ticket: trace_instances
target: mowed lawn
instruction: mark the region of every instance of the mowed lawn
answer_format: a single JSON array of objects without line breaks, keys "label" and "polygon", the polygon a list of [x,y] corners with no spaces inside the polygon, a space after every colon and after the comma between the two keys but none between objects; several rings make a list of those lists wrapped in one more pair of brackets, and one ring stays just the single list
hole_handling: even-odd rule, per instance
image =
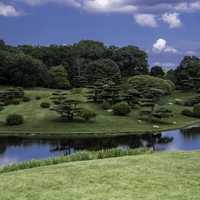
[{"label": "mowed lawn", "polygon": [[[40,108],[41,102],[50,102],[49,98],[54,90],[42,89],[37,89],[33,90],[25,90],[26,95],[32,98],[31,102],[22,103],[19,105],[13,105],[7,106],[4,110],[0,112],[0,134],[25,134],[29,135],[34,134],[49,135],[53,134],[58,135],[58,134],[67,135],[83,135],[97,135],[99,136],[108,134],[133,133],[143,133],[147,131],[160,131],[162,130],[179,128],[190,124],[199,121],[198,119],[186,117],[180,114],[184,107],[173,104],[174,100],[177,98],[186,99],[195,94],[191,93],[178,93],[176,92],[171,96],[163,98],[162,101],[165,105],[173,111],[174,117],[168,120],[171,123],[163,124],[153,123],[149,123],[144,121],[140,122],[138,121],[139,117],[138,113],[139,111],[138,109],[134,109],[129,116],[125,117],[114,116],[110,113],[102,109],[99,105],[93,104],[83,103],[82,106],[87,107],[94,110],[97,114],[96,120],[93,122],[86,122],[82,121],[74,122],[61,122],[57,113],[48,109],[44,109]],[[6,115],[15,113],[24,115],[25,120],[25,124],[18,126],[6,126],[5,123]],[[71,97],[82,100],[84,102],[86,101],[85,90],[79,91],[79,93],[75,90],[71,93]],[[43,98],[40,100],[36,100],[35,98],[37,95]],[[158,125],[160,128],[154,128],[153,125]]]},{"label": "mowed lawn", "polygon": [[158,153],[109,159],[88,161],[75,162],[31,169],[0,174],[0,199],[3,200],[76,200],[149,200],[199,200],[200,194],[200,175],[199,171],[200,167],[200,152],[189,152],[187,153]]}]

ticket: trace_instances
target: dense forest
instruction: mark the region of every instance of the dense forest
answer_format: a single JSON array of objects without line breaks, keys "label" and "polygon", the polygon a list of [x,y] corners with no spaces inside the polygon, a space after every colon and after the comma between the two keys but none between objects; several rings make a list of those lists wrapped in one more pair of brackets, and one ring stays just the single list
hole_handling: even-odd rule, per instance
[{"label": "dense forest", "polygon": [[192,57],[188,56],[184,57],[179,66],[174,70],[170,70],[166,72],[159,66],[155,66],[149,69],[147,53],[137,47],[133,46],[118,47],[114,46],[107,46],[100,42],[89,40],[84,40],[72,45],[33,46],[29,45],[11,46],[7,45],[3,40],[0,40],[0,85],[10,85],[26,87],[33,87],[37,86],[61,89],[91,85],[100,79],[110,79],[116,83],[120,83],[122,79],[125,80],[129,77],[136,75],[143,75],[147,74],[172,80],[179,89],[191,89],[199,86],[200,68],[200,59],[196,57]]}]

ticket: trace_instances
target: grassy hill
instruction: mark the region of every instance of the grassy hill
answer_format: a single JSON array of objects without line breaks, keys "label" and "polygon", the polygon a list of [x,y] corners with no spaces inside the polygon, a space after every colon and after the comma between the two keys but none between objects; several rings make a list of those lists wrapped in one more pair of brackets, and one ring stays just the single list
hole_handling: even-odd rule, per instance
[{"label": "grassy hill", "polygon": [[[41,102],[50,102],[49,98],[54,90],[42,89],[34,89],[32,90],[25,90],[25,95],[31,97],[31,102],[24,102],[17,105],[11,105],[6,107],[0,114],[0,134],[19,135],[33,135],[35,134],[48,136],[49,135],[55,135],[80,136],[93,135],[97,136],[113,134],[141,133],[155,131],[159,131],[163,130],[179,128],[193,123],[199,121],[198,119],[186,117],[180,114],[185,107],[173,104],[176,98],[186,99],[195,94],[191,93],[181,93],[175,92],[173,95],[163,98],[162,101],[166,105],[172,110],[173,110],[174,116],[168,121],[169,123],[162,124],[150,123],[144,121],[140,122],[138,120],[139,116],[138,114],[139,110],[136,109],[132,111],[130,115],[126,117],[114,116],[109,112],[102,109],[100,105],[88,103],[83,103],[82,106],[87,107],[93,109],[97,113],[97,117],[95,122],[83,122],[79,121],[75,122],[63,122],[59,121],[59,116],[55,112],[48,109],[44,109],[40,108]],[[8,114],[14,114],[12,113],[22,114],[25,119],[25,124],[18,126],[10,126],[5,125],[5,119]],[[85,93],[85,89],[76,89],[69,92],[69,93],[73,98],[80,99],[84,102],[86,101]],[[36,96],[40,96],[42,98],[40,100],[36,100]],[[159,128],[154,128],[153,125],[159,125]]]},{"label": "grassy hill", "polygon": [[107,199],[112,200],[159,200],[199,200],[200,192],[200,175],[199,171],[200,163],[200,152],[180,153],[159,153],[108,159],[67,163],[63,164],[18,171],[8,173],[0,174],[0,200],[7,200],[13,199],[18,200],[42,200],[46,199],[53,200],[88,200],[92,199],[101,200]]}]

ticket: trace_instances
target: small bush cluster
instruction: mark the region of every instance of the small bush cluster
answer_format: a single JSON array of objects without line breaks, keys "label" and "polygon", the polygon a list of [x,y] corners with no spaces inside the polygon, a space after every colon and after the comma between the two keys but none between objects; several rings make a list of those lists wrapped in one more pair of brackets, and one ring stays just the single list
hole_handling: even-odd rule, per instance
[{"label": "small bush cluster", "polygon": [[6,121],[6,125],[11,126],[16,125],[20,125],[24,123],[24,119],[22,115],[16,114],[11,114],[7,116]]},{"label": "small bush cluster", "polygon": [[14,171],[32,168],[44,166],[53,165],[63,163],[76,161],[91,160],[102,159],[115,157],[119,157],[131,155],[138,155],[148,153],[152,153],[153,151],[147,148],[129,149],[115,149],[102,150],[98,151],[81,151],[67,156],[63,156],[55,158],[51,158],[46,160],[33,160],[22,163],[17,164],[13,164],[0,168],[0,173],[4,173]]},{"label": "small bush cluster", "polygon": [[102,109],[106,110],[110,109],[111,106],[109,102],[105,101],[102,103]]},{"label": "small bush cluster", "polygon": [[48,102],[42,102],[40,105],[41,108],[49,108],[50,107],[50,103]]},{"label": "small bush cluster", "polygon": [[27,102],[31,101],[31,98],[27,96],[24,96],[22,100],[24,101],[22,102]]},{"label": "small bush cluster", "polygon": [[36,96],[35,98],[36,100],[40,100],[42,98],[40,96]]},{"label": "small bush cluster", "polygon": [[88,121],[96,117],[96,113],[94,111],[84,108],[82,109],[81,109],[80,113],[80,117],[87,121]]},{"label": "small bush cluster", "polygon": [[131,109],[127,102],[121,102],[116,104],[112,107],[114,115],[124,116],[128,115],[131,111]]},{"label": "small bush cluster", "polygon": [[184,109],[182,112],[182,114],[189,117],[193,117],[200,118],[200,104],[196,104],[195,106],[194,104],[193,110],[188,109]]},{"label": "small bush cluster", "polygon": [[199,104],[200,102],[200,95],[193,97],[185,101],[184,104],[186,106],[194,106],[195,104]]}]

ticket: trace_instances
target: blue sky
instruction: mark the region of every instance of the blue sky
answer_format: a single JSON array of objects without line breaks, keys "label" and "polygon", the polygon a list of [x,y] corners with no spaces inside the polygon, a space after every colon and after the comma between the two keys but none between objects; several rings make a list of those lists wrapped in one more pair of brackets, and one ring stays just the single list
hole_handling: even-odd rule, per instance
[{"label": "blue sky", "polygon": [[20,44],[46,45],[51,44],[71,44],[83,39],[90,39],[102,41],[107,45],[111,45],[124,46],[129,44],[138,46],[148,52],[150,65],[159,64],[163,65],[169,68],[177,65],[181,58],[185,55],[200,55],[200,42],[199,38],[200,32],[199,24],[200,18],[200,1],[196,0],[117,0],[0,0],[0,38],[5,40],[7,43],[15,45]]}]

